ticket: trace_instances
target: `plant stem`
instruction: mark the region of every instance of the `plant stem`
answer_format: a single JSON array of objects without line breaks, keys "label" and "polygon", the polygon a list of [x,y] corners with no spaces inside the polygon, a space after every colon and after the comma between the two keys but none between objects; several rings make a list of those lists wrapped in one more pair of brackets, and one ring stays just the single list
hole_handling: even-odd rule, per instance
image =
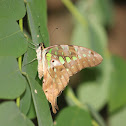
[{"label": "plant stem", "polygon": [[20,98],[19,96],[16,100],[16,103],[19,108],[20,106]]},{"label": "plant stem", "polygon": [[83,27],[87,26],[88,23],[86,19],[84,19],[84,18],[81,14],[73,4],[70,0],[62,0],[63,3],[73,15],[76,19],[77,21],[78,19],[78,23],[79,22],[83,25],[81,26],[85,26]]},{"label": "plant stem", "polygon": [[94,120],[92,120],[92,125],[95,126],[99,126],[97,122]]},{"label": "plant stem", "polygon": [[20,71],[22,71],[22,56],[18,57],[18,63]]},{"label": "plant stem", "polygon": [[70,105],[76,105],[81,108],[83,108],[87,110],[86,106],[79,101],[76,97],[74,93],[70,87],[68,86],[65,93],[66,93],[66,98],[67,96],[68,100],[66,100],[71,102]]},{"label": "plant stem", "polygon": [[[22,72],[22,56],[18,57],[18,63],[20,72]],[[23,19],[20,19],[19,21],[19,25],[22,32],[23,30]],[[16,103],[19,108],[20,106],[20,96],[16,99]]]},{"label": "plant stem", "polygon": [[20,19],[19,21],[19,25],[22,32],[23,30],[23,19]]}]

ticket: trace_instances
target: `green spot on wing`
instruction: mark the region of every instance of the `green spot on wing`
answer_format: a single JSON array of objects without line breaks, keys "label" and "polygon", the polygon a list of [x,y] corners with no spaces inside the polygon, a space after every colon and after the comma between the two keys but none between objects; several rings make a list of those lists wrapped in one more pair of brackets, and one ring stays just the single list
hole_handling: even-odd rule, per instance
[{"label": "green spot on wing", "polygon": [[78,55],[78,58],[81,59],[81,56]]},{"label": "green spot on wing", "polygon": [[77,52],[78,51],[76,47],[74,47],[75,51]]},{"label": "green spot on wing", "polygon": [[66,68],[67,71],[70,71],[68,70],[70,69]]},{"label": "green spot on wing", "polygon": [[48,60],[48,67],[50,67],[50,62]]},{"label": "green spot on wing", "polygon": [[58,50],[58,47],[55,48]]},{"label": "green spot on wing", "polygon": [[66,57],[67,64],[68,63],[72,60],[68,57]]},{"label": "green spot on wing", "polygon": [[59,59],[62,64],[66,63],[65,62],[64,59],[60,56],[59,55]]},{"label": "green spot on wing", "polygon": [[57,55],[57,52],[55,50],[55,55]]},{"label": "green spot on wing", "polygon": [[52,55],[49,53],[46,54],[47,57],[51,57]]},{"label": "green spot on wing", "polygon": [[51,56],[52,56],[49,52],[48,54],[47,52],[46,57],[49,62],[51,60]]},{"label": "green spot on wing", "polygon": [[74,61],[77,60],[77,57],[74,56],[72,57]]},{"label": "green spot on wing", "polygon": [[64,46],[62,46],[63,51],[64,50]]},{"label": "green spot on wing", "polygon": [[50,54],[52,51],[52,49],[50,49],[49,52]]},{"label": "green spot on wing", "polygon": [[51,57],[47,57],[47,60],[50,61],[51,59]]},{"label": "green spot on wing", "polygon": [[86,54],[83,54],[84,57],[86,57]]}]

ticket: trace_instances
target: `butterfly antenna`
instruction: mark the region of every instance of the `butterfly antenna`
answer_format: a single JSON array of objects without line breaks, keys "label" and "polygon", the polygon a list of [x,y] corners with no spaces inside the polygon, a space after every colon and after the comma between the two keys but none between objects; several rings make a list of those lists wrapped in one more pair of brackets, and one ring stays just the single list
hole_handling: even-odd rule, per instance
[{"label": "butterfly antenna", "polygon": [[37,49],[29,46],[28,47],[34,50],[35,50]]},{"label": "butterfly antenna", "polygon": [[42,47],[43,49],[46,48],[44,43],[42,43]]},{"label": "butterfly antenna", "polygon": [[44,41],[45,43],[43,36],[40,31],[40,26],[38,27],[39,29],[39,34],[42,40],[42,41],[43,42],[39,43],[39,47],[41,44],[43,50],[45,48]]}]

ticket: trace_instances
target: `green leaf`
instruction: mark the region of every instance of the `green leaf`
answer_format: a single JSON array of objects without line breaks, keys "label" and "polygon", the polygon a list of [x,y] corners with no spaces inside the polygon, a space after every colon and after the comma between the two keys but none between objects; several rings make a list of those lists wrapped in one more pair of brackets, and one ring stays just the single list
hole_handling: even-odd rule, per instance
[{"label": "green leaf", "polygon": [[[34,49],[28,48],[28,49],[24,56],[23,64],[24,68],[23,66],[23,71],[24,71],[30,76],[34,78],[36,77],[37,73],[37,58],[36,60],[32,62],[31,61],[35,59],[36,57],[36,51]],[[31,47],[31,44],[28,45]],[[30,61],[31,63],[29,63]]]},{"label": "green leaf", "polygon": [[95,20],[91,19],[89,22],[89,27],[88,25],[89,29],[89,35],[90,41],[84,43],[90,43],[90,48],[97,52],[98,53],[103,56],[105,55],[104,52],[105,54],[104,50],[106,50],[107,44],[108,39],[107,41],[107,35],[105,29]]},{"label": "green leaf", "polygon": [[3,18],[7,18],[8,20],[13,19],[14,20],[18,20],[25,16],[26,10],[25,11],[24,1],[22,0],[1,0],[0,3],[0,19]]},{"label": "green leaf", "polygon": [[83,46],[89,48],[90,46],[89,39],[90,41],[89,34],[88,26],[84,28],[83,28],[81,24],[76,24],[75,28],[74,28],[72,36],[72,38],[71,42],[72,40],[71,44],[74,45]]},{"label": "green leaf", "polygon": [[126,61],[123,59],[119,57],[115,56],[112,57],[113,65],[114,65],[112,71],[111,83],[109,91],[109,108],[111,112],[112,112],[119,109],[121,107],[125,105],[126,105],[126,82],[125,84],[126,80],[125,72],[126,68]]},{"label": "green leaf", "polygon": [[42,42],[42,41],[46,42],[45,45],[48,46],[49,46],[48,32],[47,29],[47,13],[46,0],[36,0],[38,1],[31,0],[27,0],[26,7],[27,7],[28,19],[30,27],[32,38],[33,42],[37,44],[38,43]]},{"label": "green leaf", "polygon": [[26,87],[26,89],[22,96],[21,97],[20,104],[20,108],[21,112],[25,114],[25,116],[28,112],[30,108],[31,100],[31,95],[30,88],[27,82]]},{"label": "green leaf", "polygon": [[7,20],[0,19],[0,55],[3,56],[13,56],[18,57],[26,52],[27,49],[27,45],[28,43],[25,38],[18,25],[14,20],[10,20],[6,19]]},{"label": "green leaf", "polygon": [[114,14],[114,13],[113,9],[114,11],[113,5],[113,1],[111,0],[98,0],[97,4],[99,4],[101,9],[99,9],[103,12],[101,14],[103,21],[102,19],[104,27],[106,25],[110,25],[108,26],[112,25],[112,24],[114,20],[114,16],[113,18]]},{"label": "green leaf", "polygon": [[30,119],[34,119],[36,116],[36,114],[34,106],[33,100],[31,100],[31,104],[29,110],[27,114],[27,117]]},{"label": "green leaf", "polygon": [[[28,49],[24,56],[23,61],[23,66],[25,67],[22,67],[23,71],[24,71],[30,76],[35,79],[35,78],[37,74],[37,60],[30,63],[29,62],[33,60],[36,56],[36,54],[35,50],[31,49],[31,48],[28,48]],[[28,110],[27,117],[31,119],[32,119],[36,117],[36,114],[34,106],[33,100],[31,97],[30,101],[31,99],[30,105],[29,112]],[[31,47],[31,45],[29,42],[29,46]],[[30,92],[31,94],[31,91]]]},{"label": "green leaf", "polygon": [[[94,4],[91,4],[90,11],[91,9],[90,16],[91,16],[96,19],[99,20],[97,21],[103,25],[107,25],[112,23],[112,1],[110,0],[96,0],[92,3]],[[90,5],[90,2],[89,3]]]},{"label": "green leaf", "polygon": [[77,5],[79,12],[85,15],[90,19],[88,20],[94,19],[91,21],[97,20],[98,23],[102,25],[111,25],[111,24],[113,20],[112,21],[113,15],[112,0],[96,0],[91,2],[87,0],[86,1],[82,0],[80,0]]},{"label": "green leaf", "polygon": [[[106,32],[103,26],[101,25],[97,19],[97,17],[95,18],[96,13],[92,12],[92,7],[96,5],[96,2],[97,4],[99,0],[97,0],[93,1],[93,5],[92,3],[88,1],[84,1],[82,0],[83,1],[79,2],[78,7],[79,14],[78,15],[80,14],[85,22],[86,22],[84,26],[81,22],[76,22],[76,24],[73,32],[72,39],[72,44],[86,47],[92,49],[97,52],[101,54],[101,55],[105,54],[103,53],[107,46],[107,37]],[[75,16],[75,17],[78,21],[79,16]],[[76,10],[73,10],[73,14],[75,11]],[[89,12],[88,14],[87,16],[87,12]]]},{"label": "green leaf", "polygon": [[37,82],[38,81],[34,81],[36,80],[31,78],[33,77],[28,77],[28,75],[25,75],[27,78],[30,85],[32,96],[33,100],[36,113],[38,121],[38,124],[41,126],[41,125],[45,126],[49,126],[53,125],[53,122],[51,117],[48,103],[44,93],[41,87]]},{"label": "green leaf", "polygon": [[5,99],[14,99],[18,97],[24,92],[26,87],[26,83],[25,79],[21,74],[19,70],[17,62],[15,58],[13,57],[0,57],[0,76],[1,74],[0,79],[0,98]]},{"label": "green leaf", "polygon": [[[26,5],[27,11],[29,24],[31,33],[32,39],[35,44],[37,44],[43,41],[44,40],[46,41],[45,46],[49,45],[49,41],[48,37],[47,26],[46,3],[46,1],[44,0],[38,0],[36,1],[32,0],[28,0],[26,1]],[[35,60],[35,62],[30,64],[26,66],[25,67],[27,75],[26,73],[25,75],[27,78],[31,89],[32,97],[36,114],[38,121],[38,125],[49,126],[53,125],[53,122],[51,117],[47,100],[40,84],[35,81],[35,78],[37,74],[37,63]],[[26,60],[27,63],[35,58],[36,58],[36,53],[35,51],[28,48],[28,51],[25,58],[26,58],[27,62]],[[31,106],[31,108],[28,114],[29,117],[30,115],[30,118],[34,117],[35,113],[34,112],[33,106]]]},{"label": "green leaf", "polygon": [[18,108],[14,102],[5,102],[1,104],[0,105],[0,126],[34,126],[34,124],[27,118],[26,117],[26,116],[21,113]]},{"label": "green leaf", "polygon": [[121,109],[115,113],[112,114],[109,119],[109,126],[126,126],[126,107]]},{"label": "green leaf", "polygon": [[82,103],[86,103],[91,104],[94,108],[98,110],[102,108],[106,102],[105,97],[104,99],[104,95],[102,91],[103,91],[103,87],[101,91],[101,87],[99,86],[100,85],[94,82],[88,82],[86,83],[81,84],[77,90],[77,94],[79,99]]},{"label": "green leaf", "polygon": [[55,122],[57,124],[54,126],[83,126],[81,125],[86,126],[92,126],[90,114],[89,116],[89,113],[88,113],[82,109],[75,106],[71,107],[68,107],[62,110],[58,115]]}]

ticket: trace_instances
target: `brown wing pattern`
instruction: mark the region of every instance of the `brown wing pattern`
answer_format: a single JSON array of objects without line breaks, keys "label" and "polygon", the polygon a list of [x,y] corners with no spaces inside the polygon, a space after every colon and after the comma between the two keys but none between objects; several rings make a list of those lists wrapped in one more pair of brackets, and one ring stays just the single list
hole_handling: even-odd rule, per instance
[{"label": "brown wing pattern", "polygon": [[62,64],[58,59],[59,58],[57,58],[52,55],[51,57],[50,64],[50,68],[48,65],[48,61],[46,61],[44,72],[43,87],[43,89],[48,100],[51,103],[52,107],[53,113],[56,113],[56,109],[58,109],[57,102],[57,98],[61,93],[67,85],[67,84],[69,81],[69,75],[66,70],[64,66]]},{"label": "brown wing pattern", "polygon": [[[75,46],[61,45],[57,45],[55,46],[49,47],[43,50],[43,52],[47,52],[45,54],[44,73],[43,85],[43,89],[48,100],[51,103],[52,107],[54,113],[56,113],[56,109],[58,109],[57,102],[57,98],[67,85],[69,81],[69,77],[76,73],[82,69],[88,67],[92,67],[97,65],[101,63],[103,59],[99,54],[89,49],[83,47]],[[47,54],[50,53],[50,60],[47,59]]]},{"label": "brown wing pattern", "polygon": [[[78,46],[66,45],[57,45],[47,48],[47,53],[51,48],[51,54],[52,54],[59,60],[60,55],[62,58],[63,56],[63,58],[65,62],[63,65],[69,73],[70,77],[71,76],[81,70],[87,67],[93,67],[101,63],[103,59],[102,56],[97,53],[96,52],[86,48]],[[71,61],[69,62],[66,61],[66,57],[69,57]],[[75,57],[78,59],[74,60],[73,61],[73,56],[75,59]]]}]

